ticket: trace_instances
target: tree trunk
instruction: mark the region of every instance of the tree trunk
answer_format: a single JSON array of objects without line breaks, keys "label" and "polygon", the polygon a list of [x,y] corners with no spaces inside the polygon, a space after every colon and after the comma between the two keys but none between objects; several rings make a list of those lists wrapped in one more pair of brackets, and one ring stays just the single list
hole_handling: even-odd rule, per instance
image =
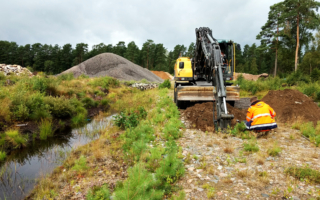
[{"label": "tree trunk", "polygon": [[297,42],[296,47],[295,62],[295,73],[297,70],[298,58],[299,44],[299,14],[298,12],[297,19]]},{"label": "tree trunk", "polygon": [[310,74],[311,76],[312,69],[311,62],[310,65]]},{"label": "tree trunk", "polygon": [[275,77],[276,77],[277,71],[277,58],[278,50],[276,47],[276,52],[275,63],[274,76]]}]

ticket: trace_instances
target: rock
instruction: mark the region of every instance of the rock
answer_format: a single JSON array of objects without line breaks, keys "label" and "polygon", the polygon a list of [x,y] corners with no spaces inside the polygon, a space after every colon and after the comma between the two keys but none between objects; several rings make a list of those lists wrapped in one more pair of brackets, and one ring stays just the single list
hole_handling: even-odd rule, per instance
[{"label": "rock", "polygon": [[220,173],[219,176],[222,177],[227,177],[228,175],[224,173]]},{"label": "rock", "polygon": [[214,174],[214,178],[218,180],[219,180],[219,176],[215,175]]},{"label": "rock", "polygon": [[193,191],[190,189],[185,189],[183,190],[187,193],[191,193]]},{"label": "rock", "polygon": [[210,181],[215,183],[216,184],[220,181],[218,180],[210,180]]},{"label": "rock", "polygon": [[301,199],[295,196],[292,196],[292,200],[299,200]]},{"label": "rock", "polygon": [[26,74],[30,76],[34,76],[33,75],[27,68],[24,68],[19,65],[12,65],[0,64],[0,72],[1,72],[6,76],[12,74],[20,75],[21,74]]},{"label": "rock", "polygon": [[204,189],[200,188],[198,188],[196,189],[200,192],[204,191]]},{"label": "rock", "polygon": [[269,198],[269,195],[267,194],[262,193],[261,196],[267,198]]},{"label": "rock", "polygon": [[189,171],[193,171],[194,169],[194,167],[192,167],[188,168]]},{"label": "rock", "polygon": [[137,88],[141,90],[144,90],[156,88],[158,87],[158,84],[150,83],[151,84],[139,83],[135,83],[130,86],[136,88]]}]

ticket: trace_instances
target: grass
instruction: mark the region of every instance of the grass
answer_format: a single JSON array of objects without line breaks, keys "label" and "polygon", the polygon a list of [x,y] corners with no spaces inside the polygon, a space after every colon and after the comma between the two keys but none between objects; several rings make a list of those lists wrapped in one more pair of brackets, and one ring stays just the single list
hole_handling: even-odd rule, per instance
[{"label": "grass", "polygon": [[244,143],[243,146],[244,144],[244,150],[248,152],[258,152],[259,150],[259,148],[256,141],[252,139],[252,140],[249,141]]},{"label": "grass", "polygon": [[27,138],[26,137],[21,135],[18,130],[17,130],[12,129],[8,130],[4,133],[5,137],[5,139],[9,144],[13,146],[13,148],[20,148],[24,146],[26,146],[27,142]]},{"label": "grass", "polygon": [[47,120],[49,119],[45,120],[42,120],[39,126],[40,133],[38,134],[40,134],[40,138],[41,140],[45,140],[49,137],[52,137],[53,135],[52,124],[51,120]]},{"label": "grass", "polygon": [[294,129],[300,130],[303,136],[304,135],[306,137],[318,147],[320,144],[320,121],[319,123],[318,121],[316,126],[314,126],[313,122],[310,122],[304,123],[297,122],[293,124],[292,127]]},{"label": "grass", "polygon": [[[183,199],[184,193],[178,192],[179,188],[175,184],[184,173],[184,164],[181,157],[182,151],[174,140],[182,135],[180,131],[183,127],[179,119],[179,112],[171,99],[167,97],[168,89],[141,91],[133,90],[130,92],[123,88],[119,88],[119,92],[109,87],[109,92],[116,94],[113,98],[109,99],[111,104],[119,111],[128,114],[142,115],[135,127],[129,126],[123,130],[120,127],[114,126],[103,131],[99,139],[81,147],[73,151],[61,166],[55,169],[54,173],[50,177],[40,180],[39,186],[32,192],[32,197],[39,199],[46,198],[54,198],[50,191],[54,190],[60,197],[64,195],[59,193],[60,189],[63,184],[67,184],[71,189],[70,193],[78,192],[85,193],[88,191],[87,199],[99,199],[100,194],[101,199],[108,198],[109,194],[113,196],[114,199],[161,199],[166,198],[179,199]],[[106,176],[111,179],[121,179],[122,176],[128,177],[124,180],[117,183],[115,188],[110,189],[108,195],[108,186],[94,186],[78,187],[78,185],[93,182],[98,178],[103,178]],[[160,113],[163,117],[163,121],[157,121],[154,117]],[[113,168],[112,166],[120,164],[121,168]],[[128,176],[126,172],[128,167]],[[116,176],[111,176],[115,174],[119,174]]]},{"label": "grass", "polygon": [[308,180],[315,183],[319,184],[320,182],[320,172],[316,170],[309,168],[311,167],[306,166],[304,167],[290,167],[285,170],[286,173],[302,181],[304,180]]},{"label": "grass", "polygon": [[281,151],[281,149],[277,143],[275,143],[272,148],[268,149],[267,151],[268,155],[273,156],[273,157],[278,156]]},{"label": "grass", "polygon": [[4,161],[6,157],[6,153],[2,151],[0,151],[0,162]]}]

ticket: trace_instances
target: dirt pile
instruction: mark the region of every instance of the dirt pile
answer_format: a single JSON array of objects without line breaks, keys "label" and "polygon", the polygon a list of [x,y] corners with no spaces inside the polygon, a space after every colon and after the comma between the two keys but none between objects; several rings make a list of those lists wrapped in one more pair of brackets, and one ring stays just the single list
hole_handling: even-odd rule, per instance
[{"label": "dirt pile", "polygon": [[[191,124],[191,128],[195,128],[199,129],[203,131],[213,131],[214,129],[213,116],[213,102],[205,102],[207,103],[202,103],[196,104],[192,107],[188,107],[183,113],[185,117]],[[236,119],[242,121],[246,119],[246,110],[236,108],[231,106],[232,105],[227,104],[227,108],[229,113],[234,115],[234,119],[232,120],[231,124],[233,127],[236,123]]]},{"label": "dirt pile", "polygon": [[282,91],[281,90],[277,91],[269,91],[267,95],[261,99],[263,101],[271,106],[275,111],[277,116],[276,119],[277,122],[282,122],[286,123],[287,122],[291,123],[297,121],[295,120],[300,120],[304,122],[312,121],[315,125],[320,119],[320,109],[313,101],[313,100],[297,90],[286,89]]},{"label": "dirt pile", "polygon": [[169,79],[170,80],[174,78],[169,74],[169,73],[161,71],[150,71],[159,77],[164,80]]},{"label": "dirt pile", "polygon": [[90,77],[108,76],[113,77],[120,80],[127,81],[133,80],[138,81],[145,79],[151,82],[163,82],[163,80],[148,70],[139,66],[120,56],[116,55],[112,53],[104,53],[98,55],[83,62],[61,73],[62,74],[69,73],[73,73],[76,78],[82,74],[88,75]]},{"label": "dirt pile", "polygon": [[234,79],[236,80],[238,77],[239,76],[242,74],[242,76],[243,76],[245,80],[253,80],[255,81],[259,79],[260,78],[267,78],[269,75],[265,73],[259,75],[255,75],[244,73],[235,73],[235,75]]}]

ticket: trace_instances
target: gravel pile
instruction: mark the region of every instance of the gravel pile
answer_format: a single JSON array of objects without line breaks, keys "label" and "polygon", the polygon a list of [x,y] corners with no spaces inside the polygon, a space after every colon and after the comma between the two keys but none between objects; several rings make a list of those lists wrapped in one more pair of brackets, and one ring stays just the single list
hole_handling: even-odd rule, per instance
[{"label": "gravel pile", "polygon": [[90,77],[108,76],[113,77],[119,80],[128,81],[132,80],[137,81],[144,79],[151,82],[164,82],[161,78],[157,76],[150,71],[137,65],[122,57],[111,53],[104,53],[98,55],[79,64],[61,73],[62,74],[69,73],[73,73],[76,78],[82,74],[88,75]]}]

